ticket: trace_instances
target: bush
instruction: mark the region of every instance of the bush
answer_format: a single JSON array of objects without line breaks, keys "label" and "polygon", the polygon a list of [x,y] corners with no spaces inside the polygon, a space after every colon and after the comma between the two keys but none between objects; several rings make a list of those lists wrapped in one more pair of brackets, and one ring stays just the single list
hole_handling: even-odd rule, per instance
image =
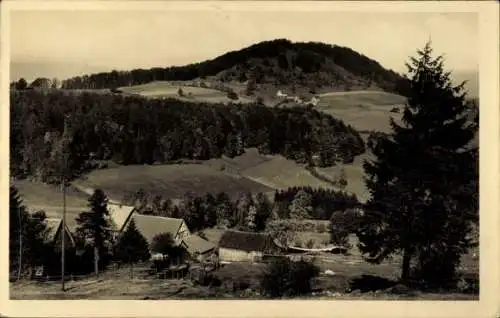
[{"label": "bush", "polygon": [[238,100],[239,98],[237,94],[232,90],[227,93],[227,97],[232,100]]},{"label": "bush", "polygon": [[311,290],[311,279],[319,275],[319,268],[312,263],[301,261],[297,262],[293,262],[288,259],[279,259],[270,264],[267,271],[263,276],[261,282],[261,286],[262,294],[268,297],[274,298],[278,297],[303,295],[309,293]]},{"label": "bush", "polygon": [[306,246],[307,248],[312,249],[314,246],[314,241],[311,239],[307,241]]}]

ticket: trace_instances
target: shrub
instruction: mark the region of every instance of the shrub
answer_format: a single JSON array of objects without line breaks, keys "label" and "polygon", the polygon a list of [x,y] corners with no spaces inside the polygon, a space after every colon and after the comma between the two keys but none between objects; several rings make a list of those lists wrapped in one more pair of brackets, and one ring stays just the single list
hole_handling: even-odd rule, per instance
[{"label": "shrub", "polygon": [[306,247],[310,249],[314,247],[314,241],[311,239],[307,241],[306,246]]},{"label": "shrub", "polygon": [[237,94],[232,90],[231,90],[227,93],[227,97],[232,100],[238,100],[239,98]]},{"label": "shrub", "polygon": [[311,279],[319,275],[319,268],[312,263],[301,261],[297,262],[293,262],[288,259],[279,259],[269,265],[267,272],[262,276],[261,285],[262,294],[271,298],[287,296],[294,296],[308,294],[311,290]]}]

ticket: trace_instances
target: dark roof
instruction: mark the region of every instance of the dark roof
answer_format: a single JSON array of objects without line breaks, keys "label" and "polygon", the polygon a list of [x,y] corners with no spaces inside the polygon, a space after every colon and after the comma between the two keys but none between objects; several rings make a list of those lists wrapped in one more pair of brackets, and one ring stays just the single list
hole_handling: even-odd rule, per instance
[{"label": "dark roof", "polygon": [[241,250],[249,252],[252,251],[257,251],[267,253],[271,253],[278,250],[278,248],[269,234],[248,232],[228,230],[221,237],[219,243],[219,247],[223,248],[227,248]]}]

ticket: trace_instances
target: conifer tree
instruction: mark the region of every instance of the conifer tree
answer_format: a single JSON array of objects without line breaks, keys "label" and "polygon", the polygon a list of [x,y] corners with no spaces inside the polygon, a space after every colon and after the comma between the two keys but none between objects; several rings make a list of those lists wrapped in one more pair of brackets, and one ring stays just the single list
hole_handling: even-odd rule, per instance
[{"label": "conifer tree", "polygon": [[[361,251],[367,254],[367,259],[372,262],[380,262],[393,253],[403,254],[401,279],[406,282],[416,273],[422,281],[444,283],[453,277],[460,258],[460,254],[466,252],[472,242],[468,235],[474,222],[478,217],[477,187],[478,163],[477,149],[469,144],[477,131],[477,124],[470,120],[463,85],[454,86],[451,82],[450,73],[445,71],[443,56],[433,57],[432,44],[428,42],[407,65],[408,71],[407,78],[410,84],[409,97],[403,112],[402,123],[398,124],[391,118],[392,133],[387,136],[377,136],[370,148],[376,158],[372,161],[365,161],[366,184],[372,194],[367,203],[358,232]],[[411,265],[413,260],[417,260],[414,274]]]},{"label": "conifer tree", "polygon": [[147,261],[150,257],[149,247],[147,241],[137,228],[134,219],[132,219],[129,224],[125,232],[120,236],[116,245],[114,249],[114,258],[121,263],[128,263],[130,266],[130,270],[131,278],[133,275],[133,264],[142,261]]},{"label": "conifer tree", "polygon": [[106,255],[107,249],[111,241],[111,228],[109,222],[109,212],[107,208],[108,199],[104,192],[100,189],[96,189],[90,197],[88,201],[89,211],[80,213],[76,221],[78,225],[76,231],[78,236],[84,239],[86,245],[94,249],[95,265],[96,275],[98,272],[98,264],[101,257]]},{"label": "conifer tree", "polygon": [[16,187],[10,185],[9,198],[9,256],[10,254],[9,271],[17,270],[18,279],[24,269],[31,266],[43,265],[44,259],[48,246],[48,230],[45,221],[46,217],[44,212],[38,212],[31,215],[28,212]]},{"label": "conifer tree", "polygon": [[307,219],[311,218],[312,208],[312,198],[311,194],[310,194],[305,191],[301,189],[296,194],[290,206],[290,217],[298,219]]}]

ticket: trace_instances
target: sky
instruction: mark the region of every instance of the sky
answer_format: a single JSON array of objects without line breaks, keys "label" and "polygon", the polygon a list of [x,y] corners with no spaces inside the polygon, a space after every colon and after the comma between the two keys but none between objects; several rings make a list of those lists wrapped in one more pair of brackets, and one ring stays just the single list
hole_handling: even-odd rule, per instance
[{"label": "sky", "polygon": [[265,40],[285,38],[295,41],[317,41],[349,47],[377,61],[385,67],[398,72],[405,72],[404,64],[430,37],[436,54],[444,54],[446,59],[446,69],[477,72],[478,68],[478,24],[477,13],[411,13],[300,11],[254,11],[242,10],[229,12],[219,10],[203,11],[11,11],[11,79],[17,79],[22,76],[31,79],[38,76],[65,78],[86,73],[116,69],[127,70],[138,68],[164,67],[202,61]]}]

